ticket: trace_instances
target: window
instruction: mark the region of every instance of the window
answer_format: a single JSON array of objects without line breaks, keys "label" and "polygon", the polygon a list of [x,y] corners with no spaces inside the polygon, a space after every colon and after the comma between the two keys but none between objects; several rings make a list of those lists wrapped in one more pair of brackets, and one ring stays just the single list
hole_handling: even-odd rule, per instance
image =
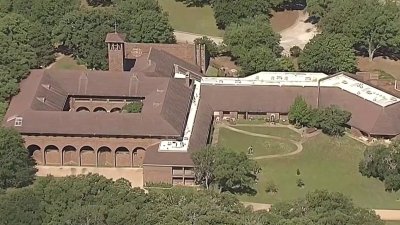
[{"label": "window", "polygon": [[22,124],[23,118],[21,117],[16,117],[15,120],[14,126],[22,126]]}]

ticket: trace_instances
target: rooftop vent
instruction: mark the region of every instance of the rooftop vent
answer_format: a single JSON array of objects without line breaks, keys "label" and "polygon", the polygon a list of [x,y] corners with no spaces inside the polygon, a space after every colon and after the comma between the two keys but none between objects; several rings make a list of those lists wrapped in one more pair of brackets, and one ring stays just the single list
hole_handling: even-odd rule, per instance
[{"label": "rooftop vent", "polygon": [[50,90],[50,84],[42,84],[42,88],[43,87],[47,89]]},{"label": "rooftop vent", "polygon": [[18,127],[22,126],[23,118],[21,117],[16,117],[14,122],[14,126]]}]

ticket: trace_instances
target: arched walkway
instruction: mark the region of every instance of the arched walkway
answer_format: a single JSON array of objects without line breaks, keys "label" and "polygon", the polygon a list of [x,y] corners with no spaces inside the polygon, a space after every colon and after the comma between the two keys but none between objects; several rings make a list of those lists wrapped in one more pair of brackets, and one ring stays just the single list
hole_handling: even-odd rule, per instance
[{"label": "arched walkway", "polygon": [[107,110],[105,108],[101,107],[97,107],[92,111],[95,112],[107,112]]},{"label": "arched walkway", "polygon": [[117,113],[121,112],[121,108],[116,107],[116,108],[111,109],[110,112],[113,113]]},{"label": "arched walkway", "polygon": [[98,166],[109,167],[113,167],[114,165],[114,157],[112,157],[112,152],[110,148],[103,146],[98,149],[97,158],[97,164]]},{"label": "arched walkway", "polygon": [[30,156],[35,160],[38,165],[43,165],[43,154],[41,148],[37,145],[29,145],[27,148],[29,153],[29,157]]},{"label": "arched walkway", "polygon": [[124,147],[120,147],[116,149],[115,153],[115,157],[116,167],[131,167],[132,165],[132,158],[128,149]]},{"label": "arched walkway", "polygon": [[93,148],[89,146],[85,146],[80,149],[80,165],[83,166],[96,166],[96,156],[95,152]]},{"label": "arched walkway", "polygon": [[45,165],[61,165],[61,159],[58,147],[57,147],[53,145],[50,145],[46,146],[44,151],[45,155]]},{"label": "arched walkway", "polygon": [[77,159],[79,158],[77,152],[76,148],[72,146],[68,145],[69,146],[65,146],[62,151],[63,156],[62,165],[73,166],[79,165],[78,164],[79,160]]},{"label": "arched walkway", "polygon": [[78,107],[76,110],[76,112],[90,112],[90,110],[86,107]]},{"label": "arched walkway", "polygon": [[133,150],[132,155],[133,166],[137,167],[138,166],[142,166],[143,164],[143,162],[145,154],[145,149],[142,147],[138,147]]}]

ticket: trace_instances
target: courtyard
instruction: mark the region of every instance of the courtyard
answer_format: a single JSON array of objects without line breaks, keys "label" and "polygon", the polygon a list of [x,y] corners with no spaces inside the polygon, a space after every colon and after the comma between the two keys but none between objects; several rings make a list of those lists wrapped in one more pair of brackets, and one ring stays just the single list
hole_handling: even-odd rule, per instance
[{"label": "courtyard", "polygon": [[[304,196],[307,192],[317,189],[323,189],[340,192],[352,198],[355,203],[363,207],[385,209],[400,209],[400,193],[393,193],[385,192],[383,184],[376,179],[363,177],[358,171],[358,163],[362,157],[365,145],[349,137],[333,138],[320,133],[307,137],[303,137],[291,129],[280,127],[271,127],[253,122],[253,124],[225,125],[219,126],[218,145],[237,151],[247,152],[249,146],[253,146],[254,154],[249,156],[257,161],[262,169],[256,188],[258,193],[254,196],[244,195],[238,197],[243,201],[273,204],[277,202],[295,199]],[[273,182],[278,187],[278,192],[273,194],[264,192],[269,182]],[[299,179],[306,185],[300,189],[295,182]],[[296,149],[296,143],[301,145],[301,150]],[[301,172],[297,176],[297,170]]]}]

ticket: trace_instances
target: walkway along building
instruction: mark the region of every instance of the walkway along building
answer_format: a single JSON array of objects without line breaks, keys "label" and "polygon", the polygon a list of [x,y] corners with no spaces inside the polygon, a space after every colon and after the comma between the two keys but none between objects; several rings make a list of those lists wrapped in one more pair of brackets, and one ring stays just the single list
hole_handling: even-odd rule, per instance
[{"label": "walkway along building", "polygon": [[[109,71],[35,70],[20,85],[21,92],[13,98],[3,122],[5,126],[15,128],[22,134],[29,152],[37,162],[39,169],[55,175],[89,172],[98,172],[114,178],[121,176],[129,179],[135,187],[147,182],[162,182],[189,185],[194,183],[193,163],[190,156],[193,151],[199,150],[209,143],[214,121],[230,118],[240,118],[261,117],[274,121],[286,118],[290,106],[298,95],[303,96],[307,102],[315,107],[325,107],[333,104],[353,113],[348,125],[354,134],[371,138],[398,138],[400,134],[400,100],[397,91],[390,92],[379,89],[351,74],[341,73],[329,76],[321,73],[296,73],[262,72],[243,78],[230,78],[204,77],[203,73],[208,67],[208,58],[204,47],[187,44],[144,44],[126,43],[122,34],[111,33],[106,36],[109,54]],[[123,106],[133,102],[139,102],[144,105],[139,113],[124,113]],[[137,174],[132,177],[126,177],[115,168]]]}]

